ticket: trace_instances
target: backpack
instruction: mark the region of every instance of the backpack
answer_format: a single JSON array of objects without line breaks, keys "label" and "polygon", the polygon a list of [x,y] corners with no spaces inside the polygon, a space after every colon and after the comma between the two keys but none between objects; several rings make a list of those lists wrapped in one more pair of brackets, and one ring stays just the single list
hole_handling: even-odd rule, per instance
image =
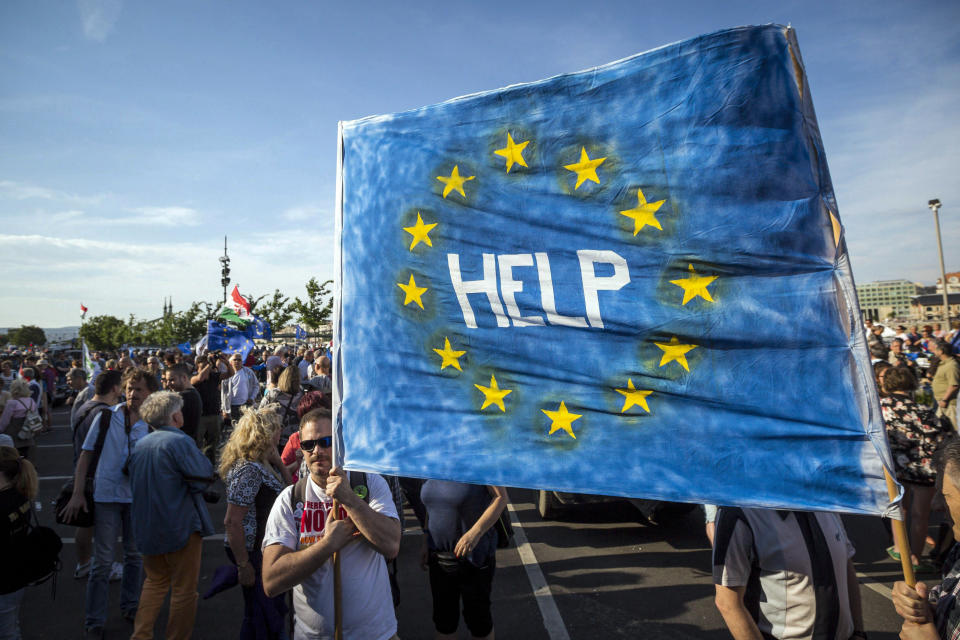
[{"label": "backpack", "polygon": [[275,404],[283,410],[283,420],[286,427],[293,427],[295,431],[299,424],[299,418],[296,407],[292,407],[292,404],[296,396],[289,396],[286,403],[278,402],[276,397],[270,404]]},{"label": "backpack", "polygon": [[[364,472],[355,472],[347,471],[351,489],[367,503],[369,504],[370,499],[369,492],[367,485],[367,474]],[[305,490],[309,475],[298,478],[290,494],[290,504],[292,512],[296,512],[298,503],[302,504],[305,500]]]},{"label": "backpack", "polygon": [[[95,506],[94,495],[94,481],[95,475],[104,445],[106,436],[112,421],[112,410],[108,405],[100,410],[100,425],[92,459],[89,464],[84,482],[84,495],[87,505],[87,511],[81,511],[71,520],[67,520],[62,517],[61,513],[71,499],[74,489],[74,482],[72,477],[62,486],[55,503],[55,519],[58,524],[86,528],[93,527]],[[130,426],[125,424],[129,439]]]},{"label": "backpack", "polygon": [[25,537],[23,564],[23,577],[30,586],[37,585],[53,578],[55,591],[55,579],[61,567],[60,555],[63,545],[61,539],[52,528],[41,526],[36,521],[36,516],[33,512],[34,522]]},{"label": "backpack", "polygon": [[61,567],[60,554],[63,545],[61,539],[53,529],[38,525],[35,512],[31,509],[31,520],[26,531],[10,539],[5,571],[13,582],[4,582],[0,591],[11,593],[27,586],[39,585],[53,578],[53,590],[54,596],[56,591],[56,577]]},{"label": "backpack", "polygon": [[16,399],[26,410],[26,414],[21,429],[21,433],[28,430],[27,438],[20,437],[22,439],[29,439],[32,435],[40,432],[43,428],[43,423],[36,406],[32,410],[23,402],[21,398]]}]

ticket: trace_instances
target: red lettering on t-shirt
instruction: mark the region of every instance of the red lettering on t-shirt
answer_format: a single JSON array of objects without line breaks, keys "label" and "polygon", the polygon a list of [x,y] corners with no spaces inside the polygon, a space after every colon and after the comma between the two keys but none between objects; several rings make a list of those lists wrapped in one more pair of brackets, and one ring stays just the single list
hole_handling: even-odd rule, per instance
[{"label": "red lettering on t-shirt", "polygon": [[[332,506],[332,502],[323,502],[309,501],[304,503],[303,513],[300,524],[300,547],[308,546],[322,538],[327,517]],[[339,519],[345,519],[349,516],[343,506],[339,504]]]}]

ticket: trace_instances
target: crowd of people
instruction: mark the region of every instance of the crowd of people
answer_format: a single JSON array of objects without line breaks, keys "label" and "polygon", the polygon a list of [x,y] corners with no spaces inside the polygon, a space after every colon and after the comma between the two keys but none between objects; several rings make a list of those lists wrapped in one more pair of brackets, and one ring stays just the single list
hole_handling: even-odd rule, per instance
[{"label": "crowd of people", "polygon": [[[894,597],[897,612],[904,618],[900,636],[903,640],[937,638],[955,640],[960,636],[960,610],[955,605],[960,588],[960,545],[953,544],[960,530],[960,440],[957,436],[957,397],[960,381],[956,357],[960,343],[960,322],[945,332],[940,325],[919,327],[898,326],[896,332],[867,320],[864,329],[897,480],[905,488],[900,507],[905,517],[913,571],[931,576],[942,570],[945,582],[929,591],[922,582],[911,588],[904,581],[895,584]],[[798,638],[866,639],[856,574],[852,562],[855,551],[838,516],[834,513],[756,509],[707,505],[707,535],[713,546],[713,572],[717,607],[734,638]],[[945,512],[937,539],[928,537],[931,508]],[[884,520],[889,537],[887,553],[899,562],[900,556],[888,521]]]},{"label": "crowd of people", "polygon": [[[506,489],[432,480],[401,479],[333,469],[330,358],[323,350],[278,348],[242,354],[130,351],[92,354],[96,374],[91,381],[78,361],[58,373],[72,389],[70,423],[73,436],[74,474],[57,514],[59,522],[77,526],[75,579],[87,579],[83,636],[102,638],[109,608],[109,581],[121,582],[120,613],[132,626],[131,638],[153,638],[155,622],[169,593],[168,638],[190,638],[196,617],[203,538],[215,532],[206,504],[220,500],[216,482],[222,481],[227,507],[224,523],[224,560],[206,597],[238,584],[243,595],[243,614],[236,636],[253,639],[332,638],[334,620],[332,555],[339,552],[343,562],[343,637],[386,640],[397,637],[396,607],[399,603],[395,561],[401,540],[404,498],[411,504],[425,532],[422,559],[434,597],[434,622],[438,638],[455,637],[462,603],[464,621],[475,638],[492,638],[491,594],[497,535],[493,526],[506,505]],[[0,544],[11,553],[36,493],[35,439],[49,429],[53,385],[35,371],[49,362],[40,355],[12,353],[0,361],[3,377],[0,456]],[[25,585],[0,584],[0,638],[19,638],[19,611]],[[24,426],[32,413],[41,416],[35,430]],[[112,562],[118,551],[124,561]]]},{"label": "crowd of people", "polygon": [[[132,638],[153,638],[155,622],[169,593],[168,638],[190,638],[196,617],[203,538],[215,532],[206,504],[221,498],[214,488],[221,480],[226,499],[224,559],[205,598],[239,584],[244,606],[237,635],[242,638],[331,638],[334,615],[332,555],[341,553],[344,638],[397,638],[396,558],[401,540],[404,499],[413,509],[424,531],[421,565],[428,571],[436,638],[455,638],[461,617],[474,638],[492,638],[491,592],[496,563],[496,524],[507,503],[506,489],[435,480],[422,481],[346,471],[333,467],[330,358],[320,350],[281,348],[249,354],[147,352],[95,353],[93,381],[77,361],[66,367],[41,354],[11,354],[0,362],[0,534],[8,553],[26,525],[36,491],[35,440],[48,430],[58,376],[71,388],[74,477],[57,515],[61,522],[77,525],[75,579],[86,579],[84,635],[101,638],[109,609],[109,581],[120,581],[120,614],[132,624]],[[897,335],[868,321],[865,330],[897,478],[905,490],[901,505],[907,524],[910,558],[918,575],[943,572],[944,582],[931,588],[898,582],[893,595],[905,638],[955,638],[960,631],[960,612],[954,604],[960,589],[960,545],[953,544],[960,521],[960,440],[956,437],[960,330],[942,331],[938,326],[898,327]],[[713,569],[717,607],[734,638],[865,638],[853,563],[854,550],[836,514],[723,507],[708,508],[707,532],[714,549]],[[0,583],[0,638],[18,638],[23,585]],[[931,510],[946,514],[936,539],[928,536]],[[900,559],[891,535],[890,556]]]}]

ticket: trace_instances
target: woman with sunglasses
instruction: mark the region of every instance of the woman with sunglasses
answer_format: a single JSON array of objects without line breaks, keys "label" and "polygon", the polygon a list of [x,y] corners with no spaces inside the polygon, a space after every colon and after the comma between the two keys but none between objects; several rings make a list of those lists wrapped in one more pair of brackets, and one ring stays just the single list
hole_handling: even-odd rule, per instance
[{"label": "woman with sunglasses", "polygon": [[282,596],[269,598],[264,594],[261,576],[261,544],[267,519],[276,496],[290,481],[289,473],[280,460],[278,446],[283,424],[279,411],[245,409],[222,452],[219,472],[226,486],[227,510],[224,522],[226,532],[225,541],[229,558],[238,568],[238,577],[244,596],[244,616],[239,635],[241,639],[254,638],[281,638],[284,632],[283,613],[286,609]]}]

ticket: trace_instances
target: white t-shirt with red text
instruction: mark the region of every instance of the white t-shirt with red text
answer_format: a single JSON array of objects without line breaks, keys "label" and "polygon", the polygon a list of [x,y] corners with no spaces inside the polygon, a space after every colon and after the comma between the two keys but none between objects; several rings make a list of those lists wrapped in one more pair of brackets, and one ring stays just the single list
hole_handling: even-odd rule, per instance
[{"label": "white t-shirt with red text", "polygon": [[[385,558],[362,538],[341,549],[341,565],[344,639],[387,640],[396,634],[397,627]],[[278,543],[294,551],[304,548],[322,538],[328,513],[332,507],[332,499],[310,478],[306,484],[304,502],[291,510],[290,497],[293,487],[287,487],[275,500],[266,525],[262,548]],[[334,638],[334,597],[333,564],[332,558],[292,591],[295,619],[294,640],[326,640]],[[369,506],[378,513],[398,520],[389,486],[379,475],[368,473],[366,479],[370,497]]]}]

